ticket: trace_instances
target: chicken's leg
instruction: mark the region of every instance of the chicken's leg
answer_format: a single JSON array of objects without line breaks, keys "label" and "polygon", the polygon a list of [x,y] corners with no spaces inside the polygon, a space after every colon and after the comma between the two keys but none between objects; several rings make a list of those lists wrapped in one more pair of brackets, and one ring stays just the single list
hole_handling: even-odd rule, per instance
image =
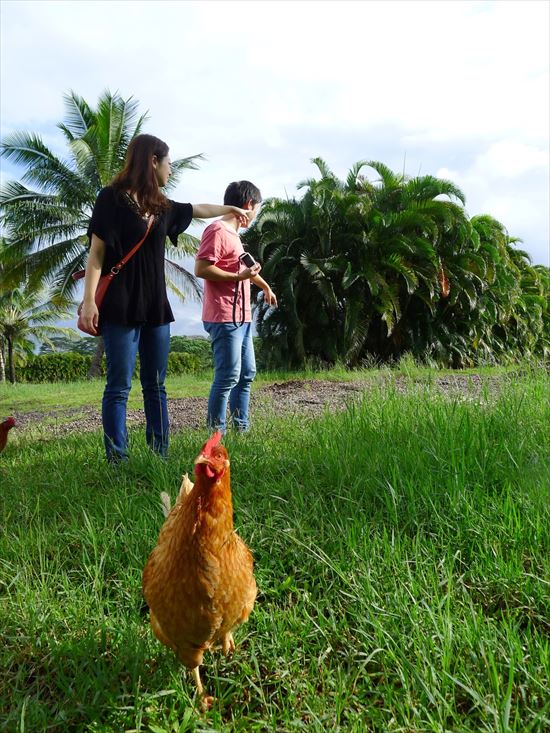
[{"label": "chicken's leg", "polygon": [[192,671],[192,673],[197,690],[198,693],[201,699],[201,706],[204,711],[206,711],[210,709],[214,701],[214,697],[205,694],[200,677],[199,666],[196,666]]},{"label": "chicken's leg", "polygon": [[223,654],[227,657],[235,651],[235,644],[233,636],[231,632],[229,632],[222,638],[222,648]]}]

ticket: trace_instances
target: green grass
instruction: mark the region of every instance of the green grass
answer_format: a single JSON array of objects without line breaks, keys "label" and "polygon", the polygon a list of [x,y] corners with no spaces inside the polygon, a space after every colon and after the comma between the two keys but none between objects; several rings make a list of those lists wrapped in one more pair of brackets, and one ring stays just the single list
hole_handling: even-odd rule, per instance
[{"label": "green grass", "polygon": [[[79,382],[44,384],[33,384],[21,383],[13,385],[8,383],[0,383],[0,417],[16,411],[26,413],[38,410],[58,410],[100,404],[105,381],[101,378]],[[190,396],[207,397],[212,380],[212,373],[207,371],[198,375],[187,375],[167,378],[166,383],[167,392],[170,398],[192,397]],[[280,380],[314,378],[311,374],[298,373],[294,374],[273,372],[258,376],[254,387]],[[132,409],[143,407],[140,382],[134,379],[128,405]],[[314,375],[318,378],[345,379],[358,378],[359,372],[355,374],[337,370],[326,372],[319,372]]]},{"label": "green grass", "polygon": [[[11,411],[31,412],[35,410],[48,410],[65,409],[100,404],[105,382],[103,378],[78,382],[43,384],[33,384],[21,383],[13,385],[8,383],[0,384],[0,399],[1,411],[0,415],[7,414]],[[187,396],[207,396],[211,381],[211,376],[208,372],[199,376],[190,375],[167,378],[166,384],[169,395],[173,398]],[[143,407],[143,402],[139,380],[134,380],[129,399],[129,408]]]},{"label": "green grass", "polygon": [[182,472],[188,471],[205,435],[203,431],[175,434],[167,463],[148,453],[140,430],[134,432],[131,462],[114,470],[105,465],[98,433],[37,441],[20,433],[0,456],[1,573],[0,578],[0,729],[8,731],[240,731],[377,731],[425,732],[453,731],[544,732],[550,728],[550,495],[550,389],[544,373],[505,379],[498,397],[479,403],[445,398],[425,382],[400,395],[390,384],[370,391],[364,400],[344,412],[314,420],[270,417],[245,436],[228,435],[237,529],[254,551],[260,595],[249,622],[236,632],[237,652],[232,661],[208,653],[202,674],[206,689],[218,698],[211,713],[201,715],[195,709],[192,681],[170,652],[153,639],[141,602],[141,571],[162,524],[158,492],[177,492]]},{"label": "green grass", "polygon": [[[44,384],[17,383],[13,385],[6,382],[0,384],[0,418],[14,412],[30,413],[34,411],[59,410],[100,404],[104,386],[104,378],[79,382]],[[257,376],[254,385],[254,390],[274,382],[295,380],[331,380],[336,381],[377,380],[382,373],[387,376],[399,374],[414,379],[429,382],[436,376],[457,373],[441,369],[435,370],[417,365],[411,357],[405,356],[395,368],[349,370],[342,367],[337,367],[326,370],[310,370],[295,372],[260,372]],[[170,398],[192,397],[207,397],[212,380],[212,371],[206,371],[198,375],[168,376],[166,383],[167,392]],[[485,367],[481,368],[461,370],[459,374],[467,376],[472,374],[499,377],[516,370],[516,367]],[[139,380],[134,380],[129,398],[129,408],[133,409],[143,407]]]}]

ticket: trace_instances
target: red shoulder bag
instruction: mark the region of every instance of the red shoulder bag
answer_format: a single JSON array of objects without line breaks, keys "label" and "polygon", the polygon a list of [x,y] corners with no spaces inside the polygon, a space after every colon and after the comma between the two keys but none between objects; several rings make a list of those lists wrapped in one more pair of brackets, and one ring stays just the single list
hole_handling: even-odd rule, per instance
[{"label": "red shoulder bag", "polygon": [[[147,237],[154,221],[154,215],[151,215],[148,220],[147,228],[143,237],[116,265],[111,268],[110,272],[100,277],[95,294],[95,302],[98,309],[99,310],[109,286],[115,277],[141,246]],[[81,313],[83,302],[81,302],[77,310],[78,319],[77,322],[77,328],[85,333],[97,337],[100,333],[95,333],[85,327],[82,321]],[[73,273],[72,278],[76,280],[82,279],[85,275],[85,270],[81,270]]]}]

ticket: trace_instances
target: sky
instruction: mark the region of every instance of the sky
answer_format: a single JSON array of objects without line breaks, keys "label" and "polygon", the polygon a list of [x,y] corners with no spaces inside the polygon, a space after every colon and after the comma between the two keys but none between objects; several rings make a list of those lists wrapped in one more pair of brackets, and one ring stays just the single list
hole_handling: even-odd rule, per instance
[{"label": "sky", "polygon": [[[56,154],[66,155],[63,138],[56,126],[64,117],[63,94],[72,89],[93,106],[104,89],[138,99],[140,112],[149,112],[145,130],[167,141],[172,159],[201,153],[206,157],[199,170],[186,173],[172,197],[178,201],[221,203],[226,185],[232,180],[251,179],[266,197],[299,195],[297,184],[317,173],[310,159],[321,156],[339,178],[358,160],[377,160],[408,175],[429,174],[452,180],[464,191],[468,215],[490,214],[502,222],[536,263],[550,266],[549,162],[550,96],[550,3],[545,0],[450,1],[304,0],[193,1],[107,0],[1,0],[0,135],[22,130],[37,133]],[[172,334],[202,335],[199,304],[178,302],[170,297],[176,318]],[[23,171],[2,159],[0,181],[19,179]],[[368,179],[377,179],[373,169],[364,169]],[[201,227],[190,230],[200,237]]]}]

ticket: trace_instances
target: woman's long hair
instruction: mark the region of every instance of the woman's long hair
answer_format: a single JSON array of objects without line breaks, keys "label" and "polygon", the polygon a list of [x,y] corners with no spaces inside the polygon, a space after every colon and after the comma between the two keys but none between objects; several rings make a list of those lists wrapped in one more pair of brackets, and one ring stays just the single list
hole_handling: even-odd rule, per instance
[{"label": "woman's long hair", "polygon": [[169,201],[160,189],[152,163],[153,157],[156,157],[159,162],[168,155],[169,149],[166,143],[154,136],[146,134],[140,134],[133,138],[128,147],[124,168],[116,175],[111,184],[117,194],[127,191],[136,196],[141,215],[148,213],[159,214],[170,207]]}]

